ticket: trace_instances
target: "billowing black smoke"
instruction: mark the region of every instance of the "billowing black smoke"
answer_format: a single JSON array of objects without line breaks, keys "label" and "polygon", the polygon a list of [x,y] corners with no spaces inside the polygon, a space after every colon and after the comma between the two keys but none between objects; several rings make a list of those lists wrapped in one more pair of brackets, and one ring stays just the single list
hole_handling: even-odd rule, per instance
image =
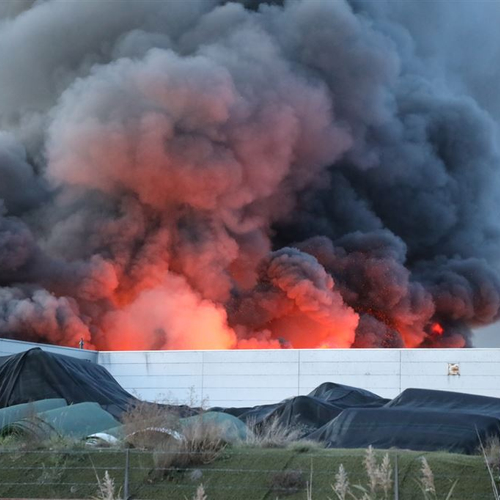
[{"label": "billowing black smoke", "polygon": [[136,0],[89,2],[6,0],[0,4],[0,332],[1,336],[74,345],[82,338],[91,346],[108,349],[299,347],[446,347],[471,345],[471,328],[496,321],[500,315],[500,217],[499,95],[495,90],[500,74],[499,4],[437,1],[430,3],[357,0],[224,1],[192,0],[183,2]]}]

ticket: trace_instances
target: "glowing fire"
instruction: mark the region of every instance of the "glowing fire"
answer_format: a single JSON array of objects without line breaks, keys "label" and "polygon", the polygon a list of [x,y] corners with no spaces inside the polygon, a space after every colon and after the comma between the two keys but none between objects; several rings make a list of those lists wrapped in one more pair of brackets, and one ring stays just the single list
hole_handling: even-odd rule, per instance
[{"label": "glowing fire", "polygon": [[436,322],[432,324],[431,328],[431,332],[436,335],[442,335],[444,332],[444,330],[442,326],[437,322]]}]

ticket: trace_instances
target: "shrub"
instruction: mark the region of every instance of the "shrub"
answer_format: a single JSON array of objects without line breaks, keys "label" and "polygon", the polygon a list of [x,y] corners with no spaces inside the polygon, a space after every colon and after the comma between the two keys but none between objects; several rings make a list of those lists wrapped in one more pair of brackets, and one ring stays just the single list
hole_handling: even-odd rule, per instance
[{"label": "shrub", "polygon": [[131,407],[122,416],[122,421],[124,425],[125,438],[126,442],[138,448],[153,449],[164,445],[163,441],[171,441],[180,428],[178,412],[171,406],[141,401]]},{"label": "shrub", "polygon": [[184,469],[195,466],[207,464],[211,463],[219,457],[226,447],[227,444],[223,438],[224,430],[217,422],[205,419],[204,420],[202,415],[191,420],[190,424],[182,429],[182,438],[177,441],[165,441],[162,445],[155,448],[154,459],[156,469],[164,474],[174,469]]},{"label": "shrub", "polygon": [[285,495],[291,495],[305,489],[307,483],[303,473],[301,470],[285,470],[273,474],[270,478],[269,484],[272,491]]}]

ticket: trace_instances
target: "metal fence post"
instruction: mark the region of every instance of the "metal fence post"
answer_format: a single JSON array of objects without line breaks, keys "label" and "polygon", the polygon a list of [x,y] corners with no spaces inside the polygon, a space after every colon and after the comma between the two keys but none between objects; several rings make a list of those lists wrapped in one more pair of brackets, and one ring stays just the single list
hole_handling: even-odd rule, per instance
[{"label": "metal fence post", "polygon": [[399,500],[399,475],[398,458],[398,454],[395,455],[394,477],[394,500]]},{"label": "metal fence post", "polygon": [[128,500],[129,498],[129,448],[125,448],[125,464],[124,477],[123,494],[123,498],[124,500]]}]

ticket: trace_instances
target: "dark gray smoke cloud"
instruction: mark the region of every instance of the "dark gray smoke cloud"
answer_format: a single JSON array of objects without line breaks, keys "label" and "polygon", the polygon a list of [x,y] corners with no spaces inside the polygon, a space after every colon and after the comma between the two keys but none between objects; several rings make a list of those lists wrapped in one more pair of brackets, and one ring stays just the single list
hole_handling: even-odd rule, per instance
[{"label": "dark gray smoke cloud", "polygon": [[499,75],[500,38],[497,34],[499,3],[399,2],[359,0],[245,1],[190,0],[181,2],[138,0],[87,2],[11,0],[0,5],[0,333],[4,336],[75,345],[82,336],[88,345],[109,349],[296,347],[471,346],[470,328],[499,320],[500,173],[499,138],[500,99],[494,90]]}]

